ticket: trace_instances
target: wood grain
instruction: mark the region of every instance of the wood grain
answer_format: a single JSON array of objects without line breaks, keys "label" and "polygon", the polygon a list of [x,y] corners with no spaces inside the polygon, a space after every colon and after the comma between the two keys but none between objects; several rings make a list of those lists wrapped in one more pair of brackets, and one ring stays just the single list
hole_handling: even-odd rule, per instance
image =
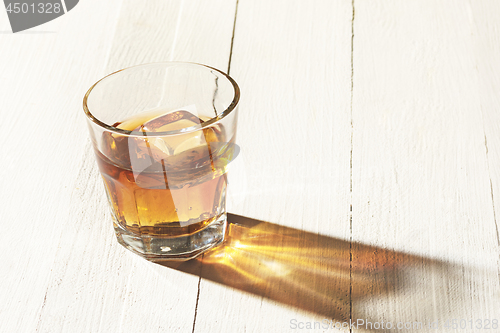
[{"label": "wood grain", "polygon": [[143,63],[169,61],[186,61],[202,63],[226,71],[229,59],[232,31],[236,2],[232,0],[223,0],[204,2],[192,0],[174,1],[151,1],[125,0],[121,11],[113,44],[110,60],[107,65],[107,71],[112,72],[127,67]]},{"label": "wood grain", "polygon": [[[84,216],[83,220],[100,219],[102,226],[100,230],[101,234],[107,232],[109,242],[101,242],[88,258],[89,262],[113,261],[109,265],[93,270],[95,276],[92,281],[106,281],[106,284],[92,283],[83,278],[81,284],[90,288],[93,295],[102,295],[103,300],[99,307],[87,308],[93,301],[86,299],[82,305],[85,309],[86,317],[82,321],[92,323],[91,330],[129,332],[145,331],[170,332],[184,332],[192,330],[198,287],[198,278],[190,276],[155,265],[133,255],[119,245],[111,231],[111,220],[100,179],[89,145],[86,151],[89,157],[83,160],[77,182],[94,187],[99,194],[100,201],[90,216]],[[122,6],[108,62],[105,71],[109,73],[124,67],[142,63],[171,60],[192,61],[211,64],[217,67],[224,67],[228,60],[235,2],[220,1],[208,7],[192,1],[178,2],[150,1],[144,6],[136,1],[125,1]],[[73,210],[83,210],[86,203],[96,196],[95,190],[88,190],[81,194],[87,199],[73,203]],[[74,259],[65,251],[62,260],[69,265]],[[192,42],[194,36],[203,41],[202,47]],[[81,319],[71,314],[75,323]],[[92,170],[92,176],[89,180],[88,170]],[[71,272],[77,274],[76,266]],[[89,238],[100,239],[89,234]],[[218,50],[226,50],[225,55]],[[67,294],[60,298],[68,298]],[[68,288],[68,293],[73,292]]]},{"label": "wood grain", "polygon": [[[500,115],[498,111],[500,107],[500,98],[497,92],[500,91],[500,71],[496,60],[500,54],[500,42],[498,39],[499,23],[495,18],[500,12],[500,4],[494,1],[491,1],[478,4],[471,4],[471,9],[469,19],[471,26],[472,33],[475,37],[473,43],[474,57],[476,58],[477,80],[477,88],[484,129],[485,139],[485,145],[488,164],[488,173],[490,180],[492,202],[495,210],[494,213],[496,233],[498,246],[500,247],[499,224],[500,210],[500,168],[498,168],[500,161],[500,144],[499,140],[500,126]],[[500,262],[498,268],[500,272]]]},{"label": "wood grain", "polygon": [[[349,238],[350,77],[351,6],[349,2],[318,2],[313,5],[306,1],[297,1],[292,4],[286,1],[248,1],[239,0],[230,73],[238,82],[242,91],[237,140],[241,147],[241,153],[230,172],[239,174],[230,181],[229,190],[233,196],[229,212],[271,223],[345,240]],[[305,320],[310,316],[292,306],[298,296],[291,293],[289,301],[277,303],[282,298],[269,292],[241,293],[202,279],[195,332],[264,332],[290,332],[290,319]],[[349,313],[349,279],[331,279],[329,288],[341,295],[326,308],[327,312],[342,303],[338,313]],[[288,289],[286,276],[283,280],[266,280],[265,285],[286,294],[298,289]],[[338,243],[343,248],[337,260],[349,262],[348,243]],[[286,252],[287,248],[282,241],[276,240],[277,252]],[[252,264],[265,270],[263,261]],[[249,263],[243,257],[240,262],[244,266]],[[314,256],[315,249],[311,248],[308,254]]]},{"label": "wood grain", "polygon": [[[5,281],[17,287],[4,290],[2,298],[10,301],[2,304],[2,324],[14,331],[136,332],[144,330],[162,332],[187,331],[192,329],[198,282],[197,278],[152,264],[130,254],[115,241],[103,189],[90,146],[81,106],[82,96],[91,84],[106,74],[123,67],[144,62],[175,60],[195,61],[225,68],[228,62],[235,2],[222,1],[205,5],[191,1],[178,2],[150,1],[146,4],[135,1],[114,1],[104,6],[86,1],[53,25],[44,25],[43,29],[54,29],[55,33],[46,35],[22,34],[15,40],[13,35],[0,36],[11,49],[25,47],[26,54],[10,52],[1,59],[14,64],[5,74],[4,88],[10,95],[6,105],[25,112],[9,112],[4,123],[11,138],[7,145],[2,145],[2,156],[17,156],[5,166],[11,170],[29,169],[29,178],[11,178],[4,188],[16,188],[13,197],[2,191],[8,205],[1,207],[5,233],[2,237],[2,249],[6,259]],[[13,135],[16,125],[31,134],[22,138]],[[17,80],[20,87],[8,87],[8,79]],[[28,101],[25,88],[35,92]],[[32,161],[42,161],[34,171]],[[91,15],[93,23],[89,28],[86,23]],[[19,212],[23,203],[30,208]],[[97,7],[101,16],[91,14]],[[74,14],[73,21],[62,19]],[[26,230],[20,233],[18,225],[23,225]],[[26,87],[26,77],[31,78]]]},{"label": "wood grain", "polygon": [[499,290],[497,270],[498,243],[491,195],[478,81],[477,65],[485,60],[474,52],[475,40],[480,37],[472,31],[471,4],[464,2],[378,1],[374,2],[356,1],[354,26],[353,155],[353,213],[352,236],[355,241],[440,260],[438,265],[408,265],[409,273],[399,285],[406,285],[408,290],[394,290],[394,295],[389,299],[375,297],[363,303],[353,305],[353,317],[370,316],[384,321],[437,320],[495,318],[498,314]]},{"label": "wood grain", "polygon": [[[115,0],[104,3],[90,0],[85,2],[70,13],[53,21],[24,33],[11,34],[5,12],[2,8],[0,35],[2,71],[0,77],[1,114],[2,118],[1,129],[3,136],[0,152],[2,159],[0,166],[3,179],[0,194],[1,201],[0,210],[2,232],[0,236],[0,249],[2,265],[0,279],[5,286],[0,292],[0,330],[7,332],[36,332],[59,331],[63,328],[64,314],[75,309],[67,307],[74,303],[77,296],[83,296],[82,291],[74,289],[72,295],[54,307],[50,306],[54,290],[64,279],[64,275],[54,274],[65,268],[57,260],[58,254],[62,251],[73,255],[73,262],[81,261],[81,252],[72,246],[80,228],[90,228],[91,222],[81,225],[81,220],[68,220],[71,211],[70,203],[78,190],[73,187],[78,165],[88,141],[81,108],[82,94],[97,76],[102,74],[103,64],[111,39],[111,35],[103,35],[101,30],[112,30],[118,13],[113,10],[120,2]],[[88,26],[89,10],[92,6],[103,9],[92,15],[95,26]],[[71,238],[61,239],[66,230],[72,230]],[[80,315],[75,311],[74,316]]]},{"label": "wood grain", "polygon": [[[500,4],[493,0],[477,2],[458,1],[286,1],[240,0],[194,1],[85,0],[64,16],[23,33],[11,34],[6,13],[0,9],[0,83],[1,117],[0,171],[4,177],[0,191],[0,258],[3,265],[0,275],[0,332],[296,332],[290,321],[306,323],[323,320],[422,323],[421,332],[445,331],[446,320],[499,319],[499,297],[500,135],[500,66]],[[116,70],[141,63],[172,60],[198,62],[226,70],[238,81],[242,92],[237,140],[242,153],[231,165],[228,203],[231,225],[227,243],[197,260],[180,265],[156,265],[133,255],[116,242],[103,189],[90,144],[81,105],[83,94],[94,81]],[[429,330],[428,324],[439,320],[440,330]],[[382,331],[360,326],[355,332]],[[303,331],[320,332],[325,327]]]}]

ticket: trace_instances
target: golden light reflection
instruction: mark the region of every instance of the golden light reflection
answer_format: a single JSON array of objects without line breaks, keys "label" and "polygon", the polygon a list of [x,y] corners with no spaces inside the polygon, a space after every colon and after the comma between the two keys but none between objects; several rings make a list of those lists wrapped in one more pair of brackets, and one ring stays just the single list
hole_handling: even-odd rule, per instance
[{"label": "golden light reflection", "polygon": [[196,259],[185,262],[158,262],[162,265],[195,275],[240,290],[330,318],[343,321],[349,320],[352,315],[351,300],[375,294],[379,295],[396,289],[400,267],[420,259],[396,252],[339,239],[323,236],[262,221],[255,220],[228,213],[228,228],[225,243]]}]

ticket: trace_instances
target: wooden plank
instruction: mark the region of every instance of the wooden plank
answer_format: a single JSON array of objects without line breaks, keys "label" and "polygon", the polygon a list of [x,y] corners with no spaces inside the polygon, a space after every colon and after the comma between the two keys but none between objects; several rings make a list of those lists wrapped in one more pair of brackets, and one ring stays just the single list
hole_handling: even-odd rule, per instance
[{"label": "wooden plank", "polygon": [[111,72],[127,67],[143,63],[169,61],[185,61],[202,63],[226,71],[230,49],[235,7],[235,0],[221,0],[206,2],[193,0],[173,1],[148,1],[126,0],[119,21],[107,70]]},{"label": "wooden plank", "polygon": [[[426,323],[439,319],[441,331],[446,320],[459,319],[472,320],[497,319],[499,306],[498,247],[490,187],[476,66],[483,61],[474,50],[478,35],[473,33],[471,20],[484,20],[483,16],[471,17],[470,4],[465,2],[435,1],[355,1],[353,71],[353,143],[352,170],[353,198],[352,239],[356,241],[392,250],[395,256],[403,258],[407,252],[421,256],[422,260],[406,262],[398,276],[387,274],[386,280],[397,280],[388,297],[384,295],[353,303],[353,318],[370,318],[374,321],[410,322],[415,321]],[[490,38],[498,39],[498,31],[490,30]],[[359,261],[358,253],[353,251],[353,264]]]},{"label": "wooden plank", "polygon": [[[2,207],[2,219],[18,223],[4,226],[2,237],[2,258],[6,269],[2,271],[2,280],[14,287],[2,290],[1,325],[11,331],[32,331],[119,332],[155,331],[160,332],[191,331],[197,292],[198,278],[153,264],[129,253],[116,242],[106,200],[89,141],[81,104],[84,93],[93,82],[119,68],[144,62],[171,60],[196,61],[225,69],[228,61],[235,6],[235,1],[220,1],[207,4],[191,1],[151,1],[145,2],[129,1],[114,1],[103,4],[92,1],[84,1],[68,14],[39,29],[56,32],[40,34],[1,35],[3,47],[11,51],[1,53],[2,61],[13,65],[2,72],[2,95],[7,112],[3,128],[9,140],[1,147],[3,156],[8,156],[7,171],[29,173],[29,177],[9,179],[2,189],[2,199],[6,198],[6,205]],[[13,130],[23,128],[22,138]],[[3,190],[17,188],[13,194]],[[23,225],[22,234],[17,225]],[[33,160],[38,165],[33,170]]]},{"label": "wooden plank", "polygon": [[498,132],[500,134],[500,115],[498,111],[500,104],[500,98],[498,92],[500,89],[500,70],[497,59],[499,59],[500,53],[500,43],[499,38],[500,24],[496,19],[496,15],[500,14],[500,4],[495,1],[488,1],[479,3],[471,3],[471,13],[469,18],[474,38],[473,52],[476,59],[478,82],[477,86],[483,119],[483,123],[485,135],[485,142],[488,164],[488,171],[491,183],[491,194],[495,210],[495,219],[497,239],[500,248],[499,226],[500,208],[500,169],[497,167],[500,162],[500,144]]},{"label": "wooden plank", "polygon": [[[100,221],[100,225],[87,231],[86,237],[80,234],[86,231],[79,230],[79,239],[93,239],[92,250],[84,257],[86,261],[78,263],[73,261],[71,252],[81,248],[81,242],[60,253],[58,259],[65,268],[60,270],[57,275],[65,277],[63,284],[52,287],[52,309],[63,300],[75,297],[75,284],[86,292],[86,296],[76,300],[74,306],[83,311],[64,310],[58,316],[71,327],[82,327],[81,331],[126,332],[148,331],[167,332],[183,332],[192,330],[199,278],[159,266],[146,261],[132,254],[117,244],[111,228],[111,219],[101,180],[89,145],[82,160],[76,182],[81,199],[73,200],[71,204],[74,215],[69,218],[84,221]],[[109,73],[125,67],[141,63],[171,60],[194,61],[224,68],[228,61],[235,1],[223,1],[201,4],[197,1],[150,1],[146,3],[134,1],[124,1],[105,72]],[[62,238],[70,238],[74,233],[69,231]],[[93,209],[86,210],[90,203]],[[94,281],[105,281],[98,285]]]},{"label": "wooden plank", "polygon": [[[25,33],[10,35],[6,14],[0,10],[0,59],[5,65],[0,74],[0,90],[3,142],[0,146],[4,179],[0,189],[2,226],[0,254],[3,265],[0,278],[7,286],[0,291],[0,328],[5,331],[150,332],[192,331],[194,314],[196,332],[293,331],[291,322],[321,321],[325,318],[425,323],[438,320],[442,330],[447,319],[481,320],[498,318],[498,227],[494,216],[499,216],[498,127],[499,49],[498,4],[492,0],[479,3],[355,1],[352,124],[351,133],[351,1],[326,3],[240,2],[230,72],[243,88],[238,139],[243,151],[231,170],[229,208],[234,223],[232,245],[211,253],[176,270],[151,264],[119,247],[113,235],[107,205],[91,151],[81,109],[82,93],[97,79],[114,70],[142,62],[186,59],[226,69],[236,2],[151,1],[145,2],[115,0],[104,3],[86,0],[65,16]],[[349,190],[351,134],[352,138],[352,203]],[[353,207],[352,234],[349,225],[349,204]],[[237,257],[230,265],[218,255]]]},{"label": "wooden plank", "polygon": [[[58,331],[61,326],[52,326],[59,310],[72,304],[74,297],[68,298],[47,313],[47,304],[51,296],[50,289],[54,290],[63,277],[53,275],[60,268],[56,259],[58,252],[68,250],[67,244],[77,238],[78,220],[68,220],[76,168],[88,141],[81,104],[83,91],[102,73],[103,63],[108,51],[120,1],[99,2],[91,0],[83,2],[69,13],[53,21],[25,32],[12,35],[4,9],[0,10],[0,35],[2,71],[0,75],[0,89],[3,141],[0,147],[2,162],[0,167],[4,178],[0,189],[2,230],[0,237],[0,254],[3,267],[0,273],[0,280],[7,286],[0,291],[0,330],[10,332]],[[60,240],[65,229],[75,232],[70,239]],[[81,262],[80,252],[73,252],[71,260]],[[87,24],[91,16],[93,24]],[[74,295],[81,291],[73,290]]]},{"label": "wooden plank", "polygon": [[[297,1],[292,4],[286,1],[249,1],[239,0],[230,73],[240,85],[242,96],[239,113],[238,137],[241,153],[231,169],[229,190],[231,194],[229,212],[248,218],[258,219],[256,228],[236,227],[236,242],[229,242],[222,250],[225,255],[213,254],[205,257],[201,275],[219,284],[202,279],[195,326],[195,332],[282,332],[291,330],[290,321],[322,317],[326,313],[349,317],[349,218],[350,74],[351,2],[317,2]],[[271,232],[283,225],[298,239],[296,244],[280,232]],[[318,272],[306,265],[304,256],[317,263]],[[321,235],[331,242],[331,248],[324,248]],[[322,303],[321,296],[333,297],[331,302]],[[318,271],[335,278],[325,280]],[[327,259],[336,260],[335,264],[328,264]],[[322,250],[325,258],[318,257]],[[330,258],[327,253],[337,254]]]}]

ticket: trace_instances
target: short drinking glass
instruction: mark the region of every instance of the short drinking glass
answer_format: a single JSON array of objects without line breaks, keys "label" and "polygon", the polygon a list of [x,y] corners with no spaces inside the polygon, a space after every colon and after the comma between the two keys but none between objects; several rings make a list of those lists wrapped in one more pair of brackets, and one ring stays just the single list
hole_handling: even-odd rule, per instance
[{"label": "short drinking glass", "polygon": [[230,161],[236,157],[238,150],[235,143],[239,89],[234,79],[216,69],[195,63],[166,62],[141,65],[122,70],[105,77],[92,86],[84,97],[84,108],[87,118],[92,142],[112,213],[113,223],[118,242],[130,250],[150,260],[185,260],[193,258],[223,241],[226,228],[226,208],[227,167]]}]

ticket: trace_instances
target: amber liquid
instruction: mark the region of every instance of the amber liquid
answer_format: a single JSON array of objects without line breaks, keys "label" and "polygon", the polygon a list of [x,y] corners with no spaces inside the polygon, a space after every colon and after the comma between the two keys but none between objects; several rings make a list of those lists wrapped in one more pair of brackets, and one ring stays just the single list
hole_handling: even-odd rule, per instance
[{"label": "amber liquid", "polygon": [[96,150],[99,167],[103,178],[115,221],[121,227],[135,234],[159,237],[172,237],[185,236],[198,232],[209,225],[225,212],[226,166],[229,152],[226,145],[222,145],[224,139],[224,128],[221,124],[180,135],[154,137],[155,132],[173,131],[201,124],[203,120],[186,111],[178,111],[169,113],[154,111],[147,114],[113,124],[117,128],[143,133],[145,136],[129,136],[106,132],[102,135],[102,148]]}]

